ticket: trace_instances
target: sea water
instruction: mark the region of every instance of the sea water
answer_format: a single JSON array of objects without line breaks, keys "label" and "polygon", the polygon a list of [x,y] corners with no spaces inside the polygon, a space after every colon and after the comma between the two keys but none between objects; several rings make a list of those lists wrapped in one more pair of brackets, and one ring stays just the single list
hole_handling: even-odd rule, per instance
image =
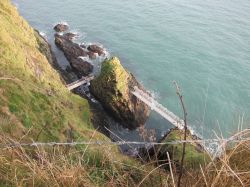
[{"label": "sea water", "polygon": [[[160,103],[182,118],[183,114],[173,81],[178,83],[182,92],[188,115],[188,123],[196,133],[205,138],[211,138],[216,135],[226,137],[242,128],[250,128],[250,0],[133,0],[111,0],[107,1],[101,0],[41,0],[12,0],[22,16],[34,27],[44,34],[52,45],[53,43],[53,26],[60,21],[68,22],[73,31],[78,32],[82,41],[102,43],[111,55],[119,56],[126,68],[136,76],[137,80],[143,84],[146,89],[152,92]],[[167,132],[171,125],[158,114],[152,112],[150,117],[146,124],[146,128],[155,130],[158,137]],[[125,130],[118,126],[113,129],[122,139],[133,140],[138,138],[138,130],[132,131]],[[60,64],[65,68],[68,64],[60,51],[53,45]]]}]

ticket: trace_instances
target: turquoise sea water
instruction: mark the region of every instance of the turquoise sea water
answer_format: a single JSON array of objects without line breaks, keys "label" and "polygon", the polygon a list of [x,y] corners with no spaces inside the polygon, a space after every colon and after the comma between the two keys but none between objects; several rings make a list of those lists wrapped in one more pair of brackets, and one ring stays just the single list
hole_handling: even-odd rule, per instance
[{"label": "turquoise sea water", "polygon": [[[149,90],[154,93],[158,101],[175,113],[181,116],[182,112],[175,91],[173,80],[178,82],[182,90],[188,112],[189,123],[196,132],[205,137],[214,137],[214,132],[228,136],[238,129],[239,120],[243,119],[243,128],[250,127],[250,0],[167,0],[115,0],[111,1],[97,0],[77,0],[73,1],[67,0],[14,0],[22,16],[27,19],[32,26],[45,33],[50,42],[53,43],[53,25],[58,22],[67,21],[72,29],[82,34],[82,40],[102,43],[108,50],[112,54],[120,57],[124,66],[135,75],[138,80]],[[170,127],[158,114],[153,113],[147,123],[147,127],[156,129],[158,133],[162,133]],[[127,132],[128,137],[137,132]],[[65,63],[62,58],[61,64]]]}]

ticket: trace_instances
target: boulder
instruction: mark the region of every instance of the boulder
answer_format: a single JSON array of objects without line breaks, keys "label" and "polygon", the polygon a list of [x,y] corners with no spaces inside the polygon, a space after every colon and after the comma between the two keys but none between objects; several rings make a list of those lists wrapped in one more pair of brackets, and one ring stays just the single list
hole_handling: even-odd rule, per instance
[{"label": "boulder", "polygon": [[143,88],[137,81],[132,74],[128,73],[123,67],[117,57],[112,58],[104,61],[102,64],[101,72],[99,76],[91,82],[90,91],[114,117],[120,121],[125,127],[130,129],[134,129],[140,126],[144,125],[150,113],[150,108],[131,93],[131,92],[135,86],[143,90]]},{"label": "boulder", "polygon": [[70,62],[72,60],[70,59],[75,59],[79,57],[80,56],[84,56],[86,57],[88,55],[86,50],[85,50],[82,48],[77,44],[73,42],[63,35],[55,34],[55,43],[59,49],[60,48],[63,51],[66,57]]},{"label": "boulder", "polygon": [[70,40],[69,39],[69,38],[64,35],[55,34],[55,44],[56,44],[58,48],[62,50],[65,56],[76,73],[80,76],[87,75],[93,71],[93,65],[86,61],[78,57],[86,57],[88,56],[88,52],[82,48],[77,44]]},{"label": "boulder", "polygon": [[88,48],[89,51],[96,53],[100,56],[103,55],[105,55],[104,49],[101,47],[97,45],[93,44],[91,45],[89,45]]},{"label": "boulder", "polygon": [[69,26],[68,25],[63,23],[60,23],[58,24],[54,27],[54,30],[57,32],[64,32],[68,30],[69,28]]},{"label": "boulder", "polygon": [[93,68],[94,68],[92,64],[86,61],[81,58],[76,58],[78,59],[72,59],[71,64],[72,68],[76,71],[77,71],[78,75],[83,76],[90,74],[93,70]]}]

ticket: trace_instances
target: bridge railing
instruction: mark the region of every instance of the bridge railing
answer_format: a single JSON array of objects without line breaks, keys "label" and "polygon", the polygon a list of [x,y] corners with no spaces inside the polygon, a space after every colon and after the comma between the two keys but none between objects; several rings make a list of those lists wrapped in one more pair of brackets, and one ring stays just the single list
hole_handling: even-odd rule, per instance
[{"label": "bridge railing", "polygon": [[151,96],[147,93],[143,91],[137,87],[134,87],[135,93],[136,93],[142,97],[150,103],[150,107],[155,110],[155,109],[160,111],[169,118],[171,118],[176,124],[174,125],[178,124],[182,126],[184,125],[184,121],[173,113],[169,111],[169,110],[159,103]]}]

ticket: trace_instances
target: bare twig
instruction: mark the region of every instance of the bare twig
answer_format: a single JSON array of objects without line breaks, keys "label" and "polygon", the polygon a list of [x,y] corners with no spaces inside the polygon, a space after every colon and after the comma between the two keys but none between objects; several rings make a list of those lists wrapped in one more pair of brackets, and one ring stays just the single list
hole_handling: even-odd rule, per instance
[{"label": "bare twig", "polygon": [[[177,83],[178,82],[174,82],[174,83],[176,87],[176,93],[179,98],[180,101],[182,106],[184,118],[184,141],[186,141],[187,137],[187,113],[184,102],[183,97],[181,93],[181,91]],[[182,156],[180,168],[180,172],[179,173],[177,186],[180,187],[181,185],[181,180],[183,173],[183,169],[185,154],[186,146],[186,142],[183,143]]]}]

